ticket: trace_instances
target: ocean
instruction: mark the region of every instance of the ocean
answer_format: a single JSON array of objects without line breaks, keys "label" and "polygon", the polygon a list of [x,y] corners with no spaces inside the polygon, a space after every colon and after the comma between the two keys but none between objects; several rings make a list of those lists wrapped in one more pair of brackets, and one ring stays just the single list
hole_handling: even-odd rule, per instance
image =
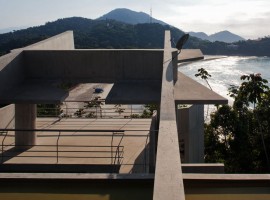
[{"label": "ocean", "polygon": [[179,71],[199,82],[204,85],[207,86],[206,82],[199,77],[195,77],[195,74],[198,73],[198,69],[203,68],[208,71],[211,76],[208,81],[213,90],[217,93],[221,95],[229,100],[229,104],[232,104],[233,100],[232,98],[228,96],[228,89],[230,85],[234,85],[238,86],[241,82],[240,78],[242,75],[246,75],[254,73],[260,73],[262,77],[270,82],[270,57],[243,57],[235,56],[223,57],[219,56],[215,57],[211,56],[205,56],[205,60],[200,61],[192,62],[188,64],[180,64],[178,71]]}]

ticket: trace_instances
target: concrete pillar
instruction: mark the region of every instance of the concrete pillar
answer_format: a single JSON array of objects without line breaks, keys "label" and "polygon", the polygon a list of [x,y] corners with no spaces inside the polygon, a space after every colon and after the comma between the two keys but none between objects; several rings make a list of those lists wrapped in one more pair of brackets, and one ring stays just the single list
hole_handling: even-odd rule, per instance
[{"label": "concrete pillar", "polygon": [[[28,130],[32,130],[36,128],[36,104],[16,104],[15,107],[15,129]],[[16,148],[28,148],[36,144],[36,135],[35,131],[15,131],[15,144]]]},{"label": "concrete pillar", "polygon": [[178,118],[177,119],[177,123],[179,138],[180,149],[182,162],[189,163],[203,163],[204,161],[204,105],[188,105],[177,110],[178,115],[177,113]]}]

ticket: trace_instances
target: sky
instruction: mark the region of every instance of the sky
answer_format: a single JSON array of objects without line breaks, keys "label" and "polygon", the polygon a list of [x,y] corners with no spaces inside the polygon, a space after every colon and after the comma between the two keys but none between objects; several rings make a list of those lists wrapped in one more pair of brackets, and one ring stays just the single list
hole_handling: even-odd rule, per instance
[{"label": "sky", "polygon": [[152,7],[152,17],[161,20],[186,32],[192,31],[197,32],[204,32],[209,35],[220,31],[227,30],[248,39],[256,39],[261,37],[270,36],[270,0],[0,0],[0,30],[3,29],[18,27],[28,27],[42,25],[50,21],[54,21],[60,18],[63,18],[76,16],[95,19],[103,15],[116,8],[127,8],[135,11],[149,13]]}]

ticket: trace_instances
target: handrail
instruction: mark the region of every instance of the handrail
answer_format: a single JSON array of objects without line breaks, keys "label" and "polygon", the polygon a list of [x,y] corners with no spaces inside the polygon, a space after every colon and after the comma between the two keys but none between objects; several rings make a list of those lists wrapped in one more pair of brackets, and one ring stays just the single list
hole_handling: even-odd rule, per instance
[{"label": "handrail", "polygon": [[[4,131],[2,142],[2,164],[4,163],[5,157],[12,157],[4,152],[11,147],[23,147],[29,145],[16,145],[13,143],[9,143],[5,145],[6,137],[15,137],[15,134],[8,134],[8,131],[17,131],[18,133],[22,131],[35,131],[40,132],[37,137],[56,137],[56,143],[52,144],[33,145],[32,148],[28,149],[27,152],[31,153],[30,155],[26,154],[19,154],[14,157],[41,157],[51,158],[56,157],[56,161],[57,165],[60,161],[60,158],[75,158],[82,159],[80,158],[101,159],[111,159],[111,165],[139,165],[143,166],[142,170],[146,171],[147,164],[146,157],[146,151],[144,156],[144,160],[142,164],[138,163],[134,164],[127,163],[123,160],[124,156],[124,146],[120,144],[122,144],[124,137],[146,137],[145,144],[145,149],[149,138],[149,133],[153,130],[88,130],[64,129],[10,129],[0,129],[0,133]],[[78,145],[70,144],[72,145],[65,144],[61,145],[59,140],[63,137],[86,137],[84,136],[112,137],[111,144],[105,145]],[[143,132],[147,131],[147,134],[125,134],[125,132],[135,132]],[[33,148],[37,146],[38,147],[52,147],[52,150],[44,148],[39,149]],[[54,132],[54,134],[49,134],[45,135],[41,132]],[[115,144],[115,137],[120,137],[120,140],[117,140],[117,144]],[[75,134],[64,134],[64,132],[71,132]],[[66,149],[61,149],[62,146]],[[77,134],[77,133],[83,132],[81,134]],[[33,153],[37,152],[37,154]],[[96,132],[98,133],[91,133]],[[46,154],[51,153],[53,154]],[[71,154],[76,153],[78,154]]]}]

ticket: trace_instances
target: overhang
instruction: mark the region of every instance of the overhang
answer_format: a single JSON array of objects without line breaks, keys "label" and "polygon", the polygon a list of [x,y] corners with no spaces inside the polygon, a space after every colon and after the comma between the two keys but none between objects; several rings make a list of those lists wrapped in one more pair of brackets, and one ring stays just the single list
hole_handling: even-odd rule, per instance
[{"label": "overhang", "polygon": [[178,56],[178,63],[193,61],[204,59],[204,56],[200,49],[182,49],[180,54]]},{"label": "overhang", "polygon": [[220,95],[211,90],[197,82],[180,72],[178,72],[178,79],[174,87],[174,94],[175,102],[178,104],[227,104],[228,100]]},{"label": "overhang", "polygon": [[158,81],[122,81],[115,83],[111,90],[110,91],[105,101],[106,104],[143,104],[158,103],[160,102],[161,90],[161,81],[156,80]]},{"label": "overhang", "polygon": [[48,104],[52,103],[52,104],[61,102],[68,96],[68,92],[48,82],[30,81],[26,81],[21,84],[13,87],[0,94],[0,103],[3,104],[13,104],[11,103],[18,104],[22,103],[35,104],[44,103]]}]

